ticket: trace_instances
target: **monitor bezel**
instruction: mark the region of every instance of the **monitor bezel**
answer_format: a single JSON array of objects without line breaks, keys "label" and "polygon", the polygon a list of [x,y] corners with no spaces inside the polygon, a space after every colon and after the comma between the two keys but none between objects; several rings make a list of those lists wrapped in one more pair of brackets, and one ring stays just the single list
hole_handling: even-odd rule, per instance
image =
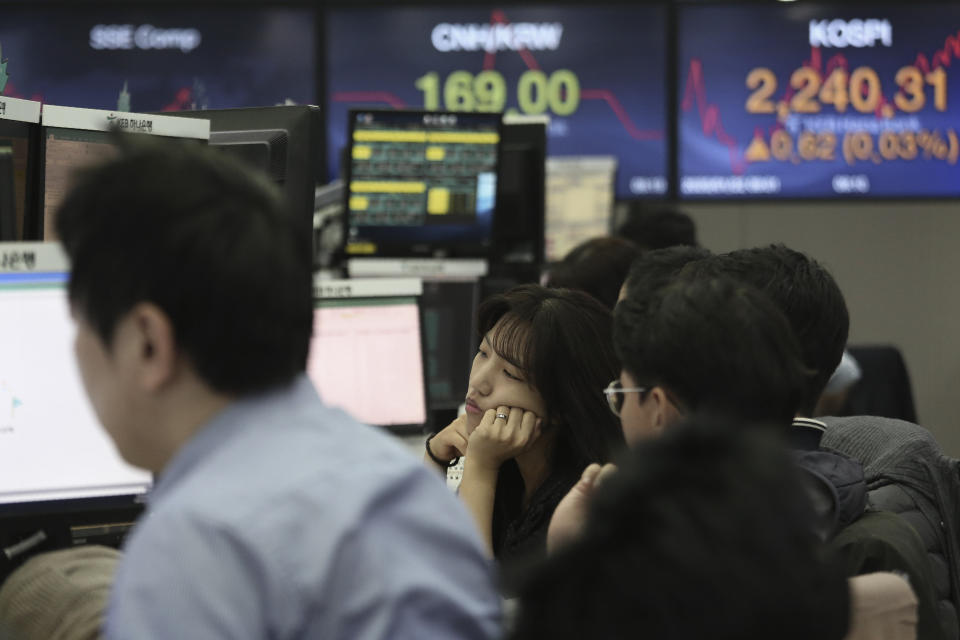
[{"label": "monitor bezel", "polygon": [[[298,232],[310,245],[310,255],[314,254],[313,239],[314,225],[313,220],[315,191],[322,178],[326,173],[325,157],[321,149],[323,129],[323,117],[319,107],[312,105],[278,105],[258,107],[246,107],[170,112],[165,115],[205,119],[210,122],[211,140],[207,144],[214,147],[218,146],[216,138],[223,138],[222,134],[244,132],[251,135],[255,132],[286,132],[286,152],[284,158],[284,184],[277,186],[283,193],[299,228]],[[296,180],[289,180],[292,175]]]},{"label": "monitor bezel", "polygon": [[[523,264],[542,265],[545,261],[546,178],[547,135],[545,122],[504,121],[502,125],[500,146],[498,153],[497,205],[492,227],[493,245],[491,249],[492,257],[491,262],[495,264]],[[534,237],[530,238],[529,255],[517,256],[512,253],[518,249],[523,249],[525,241],[509,233],[513,221],[503,218],[506,214],[501,188],[504,182],[499,178],[505,175],[503,159],[508,156],[520,158],[535,175],[535,184],[526,186],[526,192],[532,196],[533,205],[525,214],[532,224]]]}]

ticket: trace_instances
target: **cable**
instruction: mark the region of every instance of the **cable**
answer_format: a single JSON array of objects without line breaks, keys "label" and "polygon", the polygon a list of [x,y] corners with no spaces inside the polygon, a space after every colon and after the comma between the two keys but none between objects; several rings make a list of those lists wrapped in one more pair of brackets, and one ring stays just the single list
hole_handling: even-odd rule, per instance
[{"label": "cable", "polygon": [[42,529],[29,537],[21,541],[3,549],[3,553],[8,560],[12,560],[16,557],[38,546],[47,540],[47,535]]}]

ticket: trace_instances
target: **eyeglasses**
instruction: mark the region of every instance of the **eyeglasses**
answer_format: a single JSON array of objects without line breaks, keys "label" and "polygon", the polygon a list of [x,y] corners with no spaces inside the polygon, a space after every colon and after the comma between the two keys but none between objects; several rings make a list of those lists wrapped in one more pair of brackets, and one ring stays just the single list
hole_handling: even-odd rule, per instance
[{"label": "eyeglasses", "polygon": [[606,397],[610,409],[614,415],[619,416],[624,402],[624,394],[629,393],[643,393],[647,391],[647,388],[642,387],[626,388],[622,388],[620,380],[612,380],[603,391]]}]

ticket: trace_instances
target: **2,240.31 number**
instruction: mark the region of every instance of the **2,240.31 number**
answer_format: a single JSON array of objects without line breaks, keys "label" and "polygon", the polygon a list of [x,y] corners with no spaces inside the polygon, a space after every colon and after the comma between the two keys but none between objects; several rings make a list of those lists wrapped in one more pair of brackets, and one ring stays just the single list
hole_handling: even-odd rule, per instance
[{"label": "2,240.31 number", "polygon": [[[822,104],[831,104],[840,113],[845,112],[848,105],[862,113],[874,113],[879,106],[882,95],[881,81],[876,71],[869,67],[860,67],[848,73],[846,69],[837,68],[824,80],[816,70],[802,66],[791,74],[790,85],[795,92],[790,99],[788,107],[791,112],[808,114],[820,112]],[[926,85],[933,86],[933,101],[935,109],[942,112],[947,109],[947,78],[945,69],[941,67],[923,75],[916,66],[907,66],[900,68],[894,79],[899,89],[894,96],[894,103],[899,110],[908,113],[918,112],[927,102]],[[758,67],[751,70],[746,77],[746,87],[752,91],[746,102],[747,113],[770,114],[777,111],[777,107],[771,98],[777,89],[777,80],[773,71],[765,67]]]}]

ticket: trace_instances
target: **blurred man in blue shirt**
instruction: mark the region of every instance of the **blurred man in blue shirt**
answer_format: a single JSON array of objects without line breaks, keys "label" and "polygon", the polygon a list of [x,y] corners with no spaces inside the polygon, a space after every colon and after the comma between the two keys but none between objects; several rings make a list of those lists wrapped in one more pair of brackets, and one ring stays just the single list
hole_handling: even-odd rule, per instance
[{"label": "blurred man in blue shirt", "polygon": [[[77,328],[75,350],[84,385],[98,416],[126,461],[159,474],[147,511],[128,540],[111,597],[105,629],[106,638],[295,638],[486,639],[498,636],[500,611],[490,566],[467,513],[442,484],[397,443],[322,403],[304,373],[313,321],[310,241],[300,237],[272,185],[210,149],[126,141],[119,158],[82,174],[56,214],[56,230],[71,261],[70,301]],[[370,402],[376,402],[378,389],[369,389]]]}]

